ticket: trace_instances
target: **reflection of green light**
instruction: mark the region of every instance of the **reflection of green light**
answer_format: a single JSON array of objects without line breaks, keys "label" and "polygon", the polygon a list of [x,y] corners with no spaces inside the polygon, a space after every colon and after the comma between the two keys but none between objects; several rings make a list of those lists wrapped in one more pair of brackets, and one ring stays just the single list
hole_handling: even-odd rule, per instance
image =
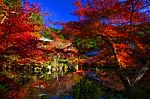
[{"label": "reflection of green light", "polygon": [[38,94],[39,97],[45,96],[49,94]]}]

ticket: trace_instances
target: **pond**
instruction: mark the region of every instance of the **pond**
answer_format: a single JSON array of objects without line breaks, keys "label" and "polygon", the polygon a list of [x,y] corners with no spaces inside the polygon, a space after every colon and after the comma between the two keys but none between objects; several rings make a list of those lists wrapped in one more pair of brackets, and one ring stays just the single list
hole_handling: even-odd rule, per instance
[{"label": "pond", "polygon": [[22,70],[10,68],[4,69],[6,70],[1,71],[0,88],[0,93],[2,98],[7,99],[7,98],[14,99],[127,99],[123,92],[124,91],[118,91],[105,86],[104,85],[99,76],[95,71],[79,72],[75,72],[74,68],[72,70],[67,67],[59,69],[54,69],[54,68],[50,70],[49,67],[45,68],[46,67],[35,67],[30,69],[26,67],[25,68],[21,68]]}]

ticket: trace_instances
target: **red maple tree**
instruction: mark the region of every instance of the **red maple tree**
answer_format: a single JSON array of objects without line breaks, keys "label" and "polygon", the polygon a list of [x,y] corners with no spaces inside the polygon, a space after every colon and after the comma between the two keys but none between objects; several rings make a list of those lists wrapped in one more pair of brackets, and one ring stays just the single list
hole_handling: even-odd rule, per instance
[{"label": "red maple tree", "polygon": [[[148,24],[149,26],[150,21],[149,20],[150,15],[149,14],[149,9],[150,3],[146,0],[82,0],[78,0],[75,3],[77,10],[73,13],[79,17],[79,21],[73,22],[68,22],[68,23],[64,25],[64,34],[76,36],[80,36],[83,38],[95,38],[99,37],[100,41],[100,42],[96,44],[100,47],[101,54],[98,55],[95,60],[101,64],[114,65],[112,66],[116,67],[116,71],[118,75],[123,83],[126,89],[129,90],[131,86],[138,82],[149,68],[149,58],[150,60],[149,53],[149,47],[148,49],[149,44],[148,42],[150,38]],[[130,69],[132,69],[137,72],[135,73],[131,73]]]},{"label": "red maple tree", "polygon": [[[40,15],[41,14],[39,10],[36,6],[30,6],[29,3],[25,2],[25,3],[21,10],[9,9],[8,10],[4,9],[5,15],[1,21],[0,28],[0,54],[2,59],[1,61],[2,65],[7,59],[11,59],[9,60],[14,61],[17,63],[26,64],[24,63],[37,62],[43,61],[47,58],[45,57],[44,56],[44,52],[43,50],[38,48],[39,40],[40,36],[41,37],[40,33],[42,30],[43,26],[38,24],[35,24],[32,19],[32,14],[35,13]],[[38,26],[38,29],[34,28]]]}]

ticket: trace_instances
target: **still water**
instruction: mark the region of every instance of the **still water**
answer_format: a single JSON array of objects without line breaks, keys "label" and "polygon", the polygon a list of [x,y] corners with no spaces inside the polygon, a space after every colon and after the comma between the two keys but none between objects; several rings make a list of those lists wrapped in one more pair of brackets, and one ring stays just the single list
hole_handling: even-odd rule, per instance
[{"label": "still water", "polygon": [[[13,68],[6,68],[1,71],[2,76],[4,76],[3,79],[0,84],[0,93],[2,98],[1,99],[47,99],[127,99],[121,91],[112,90],[109,88],[102,85],[100,80],[99,77],[96,72],[89,71],[87,72],[75,72],[75,69],[72,69],[66,66],[66,67],[53,68],[49,66],[45,67],[40,66],[42,67],[24,67],[15,69]],[[6,78],[5,76],[9,77],[10,78]]]}]

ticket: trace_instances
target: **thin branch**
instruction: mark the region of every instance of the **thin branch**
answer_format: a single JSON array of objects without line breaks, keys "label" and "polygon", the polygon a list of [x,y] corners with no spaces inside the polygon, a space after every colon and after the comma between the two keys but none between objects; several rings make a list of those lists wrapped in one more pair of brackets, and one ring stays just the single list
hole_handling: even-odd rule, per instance
[{"label": "thin branch", "polygon": [[8,14],[7,11],[3,11],[3,13],[5,13],[5,15],[1,21],[1,24],[4,24],[2,23],[6,20],[4,19],[7,19]]},{"label": "thin branch", "polygon": [[149,68],[149,62],[147,62],[147,64],[141,68],[139,72],[138,73],[138,74],[134,81],[131,85],[132,86],[136,83],[143,77],[147,70],[148,72]]},{"label": "thin branch", "polygon": [[5,15],[1,21],[1,23],[2,25],[4,21],[7,17]]}]

